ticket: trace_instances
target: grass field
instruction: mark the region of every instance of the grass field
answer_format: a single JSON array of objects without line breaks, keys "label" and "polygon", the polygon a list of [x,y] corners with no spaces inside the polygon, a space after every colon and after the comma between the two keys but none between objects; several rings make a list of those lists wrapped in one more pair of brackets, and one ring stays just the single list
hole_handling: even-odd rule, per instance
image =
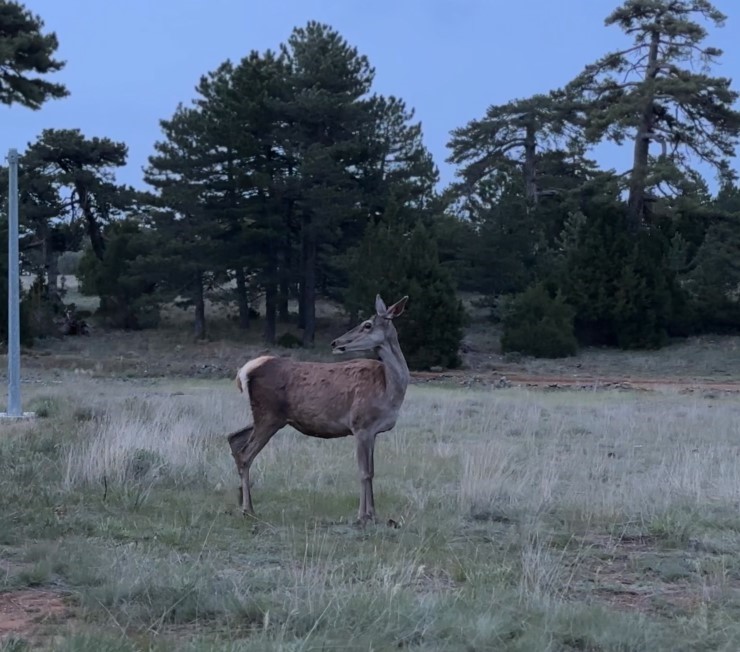
[{"label": "grass field", "polygon": [[[359,495],[353,440],[323,441],[306,438],[289,429],[277,435],[256,461],[254,497],[259,519],[242,519],[236,504],[237,475],[223,435],[245,423],[249,410],[231,381],[91,378],[59,371],[56,384],[25,387],[24,405],[40,414],[36,421],[4,426],[0,443],[0,633],[2,650],[116,651],[358,650],[685,651],[740,649],[740,405],[732,396],[696,394],[455,389],[412,385],[397,429],[379,438],[376,456],[376,501],[382,522],[361,530],[353,525]],[[383,524],[390,517],[402,525],[396,529]]]}]

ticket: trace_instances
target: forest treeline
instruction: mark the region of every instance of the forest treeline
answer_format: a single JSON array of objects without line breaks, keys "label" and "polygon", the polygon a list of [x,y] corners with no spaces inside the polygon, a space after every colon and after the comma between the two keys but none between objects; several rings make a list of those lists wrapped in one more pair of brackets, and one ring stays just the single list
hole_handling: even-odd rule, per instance
[{"label": "forest treeline", "polygon": [[[586,343],[634,348],[662,346],[670,337],[706,332],[736,332],[740,326],[740,188],[732,165],[740,129],[736,92],[727,78],[713,76],[721,51],[707,44],[709,27],[720,27],[726,18],[706,0],[627,0],[605,19],[625,33],[625,48],[586,65],[566,86],[494,106],[450,134],[448,161],[455,166],[455,180],[444,189],[413,110],[400,98],[376,92],[372,63],[330,26],[313,21],[296,29],[274,50],[248,52],[240,61],[227,61],[200,77],[194,95],[161,121],[161,137],[152,147],[141,191],[116,182],[116,170],[127,164],[127,144],[79,129],[46,129],[21,153],[20,186],[22,267],[36,279],[23,298],[25,339],[39,336],[63,303],[58,284],[60,262],[74,258],[82,292],[101,297],[97,319],[111,328],[156,328],[162,305],[174,301],[194,308],[194,335],[208,337],[208,302],[229,302],[239,330],[259,330],[267,343],[276,343],[282,324],[297,323],[305,347],[315,343],[317,300],[324,298],[342,303],[353,321],[367,311],[377,291],[388,297],[411,296],[401,341],[414,367],[456,366],[465,317],[458,291],[479,293],[503,327],[502,348],[542,356],[568,355]],[[0,101],[33,109],[68,92],[45,78],[65,65],[55,59],[56,35],[43,32],[43,21],[16,2],[0,1]],[[591,156],[595,147],[608,140],[633,151],[630,170],[603,169]],[[697,167],[715,171],[718,191],[713,194]]]}]

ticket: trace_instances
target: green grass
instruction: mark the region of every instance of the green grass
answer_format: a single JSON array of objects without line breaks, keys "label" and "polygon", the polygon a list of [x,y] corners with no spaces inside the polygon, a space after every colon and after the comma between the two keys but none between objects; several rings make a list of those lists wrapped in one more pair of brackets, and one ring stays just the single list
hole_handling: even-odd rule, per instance
[{"label": "green grass", "polygon": [[[255,463],[254,497],[258,520],[241,518],[236,503],[237,476],[224,437],[247,419],[247,408],[230,383],[95,381],[70,375],[62,386],[35,388],[25,400],[45,415],[34,422],[8,426],[0,440],[0,597],[28,587],[56,592],[69,608],[68,616],[7,639],[0,650],[340,650],[734,650],[740,648],[740,459],[736,452],[736,430],[740,409],[732,400],[617,393],[532,393],[519,390],[484,391],[411,388],[397,430],[380,437],[376,454],[376,501],[382,523],[362,529],[353,525],[359,493],[352,439],[320,442],[288,430],[276,436]],[[384,526],[387,517],[403,524],[397,529]]]}]

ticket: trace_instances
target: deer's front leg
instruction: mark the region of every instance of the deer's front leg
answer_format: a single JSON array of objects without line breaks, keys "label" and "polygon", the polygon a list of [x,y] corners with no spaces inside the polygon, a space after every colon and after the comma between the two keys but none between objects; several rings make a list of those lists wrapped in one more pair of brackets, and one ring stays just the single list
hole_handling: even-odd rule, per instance
[{"label": "deer's front leg", "polygon": [[357,456],[360,484],[360,501],[358,513],[358,521],[375,520],[375,515],[374,500],[372,482],[374,471],[374,448],[375,438],[374,434],[362,433],[356,435],[357,443]]}]

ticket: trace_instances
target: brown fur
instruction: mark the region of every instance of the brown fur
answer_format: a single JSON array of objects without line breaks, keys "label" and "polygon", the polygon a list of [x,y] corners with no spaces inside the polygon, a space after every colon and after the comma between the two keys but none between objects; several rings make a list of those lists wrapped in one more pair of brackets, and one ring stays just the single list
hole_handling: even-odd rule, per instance
[{"label": "brown fur", "polygon": [[354,435],[357,441],[357,459],[360,473],[361,491],[359,516],[362,520],[375,517],[372,481],[374,472],[373,453],[376,435],[394,428],[409,379],[408,369],[400,349],[392,319],[402,313],[407,297],[388,308],[377,296],[375,317],[362,323],[331,344],[335,352],[375,349],[381,360],[358,359],[340,363],[302,362],[280,357],[264,356],[248,361],[237,373],[236,383],[239,390],[248,395],[254,424],[229,435],[228,441],[242,481],[241,498],[243,512],[253,514],[249,477],[251,465],[256,457],[276,432],[288,424],[306,436],[329,439]]},{"label": "brown fur", "polygon": [[[349,436],[366,421],[376,416],[377,399],[385,390],[385,379],[381,363],[373,360],[355,360],[344,363],[305,363],[277,357],[266,361],[251,372],[248,377],[248,394],[255,423],[262,420],[268,415],[283,425],[290,425],[305,435],[326,439]],[[316,401],[315,396],[330,391],[332,399],[329,403]]]}]

